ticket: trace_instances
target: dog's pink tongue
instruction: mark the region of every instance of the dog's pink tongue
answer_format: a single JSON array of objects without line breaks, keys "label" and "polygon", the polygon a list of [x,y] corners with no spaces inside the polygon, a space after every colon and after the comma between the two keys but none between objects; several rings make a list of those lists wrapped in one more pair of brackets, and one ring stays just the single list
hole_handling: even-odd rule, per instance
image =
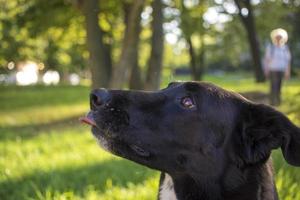
[{"label": "dog's pink tongue", "polygon": [[88,115],[80,118],[79,120],[82,124],[83,123],[93,126],[96,126],[96,124],[94,120],[90,115],[89,113]]}]

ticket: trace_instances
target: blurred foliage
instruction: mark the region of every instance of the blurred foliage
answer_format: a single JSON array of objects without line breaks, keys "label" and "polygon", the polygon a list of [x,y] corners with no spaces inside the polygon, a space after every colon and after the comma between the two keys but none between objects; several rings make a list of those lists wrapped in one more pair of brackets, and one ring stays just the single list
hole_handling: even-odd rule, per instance
[{"label": "blurred foliage", "polygon": [[[45,63],[46,69],[54,69],[64,72],[80,71],[85,68],[88,56],[85,44],[85,28],[83,16],[75,0],[9,0],[0,0],[0,68],[6,67],[8,62],[12,61],[17,62],[28,60]],[[185,35],[191,35],[196,48],[201,49],[201,40],[204,39],[205,49],[205,59],[207,67],[213,69],[233,70],[239,68],[246,69],[250,68],[249,56],[245,31],[240,22],[232,0],[205,1],[191,0],[164,1],[165,5],[164,11],[165,21],[165,34],[172,33],[177,36],[177,42],[165,45],[164,67],[174,67],[187,66],[189,62],[186,41],[181,38]],[[259,38],[263,48],[269,41],[269,32],[273,29],[279,27],[287,29],[290,35],[289,43],[294,57],[293,63],[295,67],[300,67],[300,31],[299,27],[300,5],[298,0],[289,1],[275,0],[263,0],[259,1],[253,1],[254,11]],[[112,45],[112,54],[114,63],[118,60],[124,28],[124,15],[121,3],[117,0],[101,1],[100,6],[99,24],[104,33],[104,43]],[[149,56],[151,31],[150,24],[152,11],[150,6],[151,0],[146,3],[142,18],[142,27],[139,62],[143,72]],[[208,21],[208,12],[213,12],[220,20]],[[187,12],[181,12],[184,3]]]},{"label": "blurred foliage", "polygon": [[1,0],[0,22],[1,32],[0,36],[1,40],[0,49],[0,66],[5,66],[8,62],[13,61],[16,63],[23,60],[32,60],[38,62],[44,62],[47,68],[57,69],[62,72],[66,67],[71,71],[77,68],[82,68],[84,63],[84,52],[85,36],[82,24],[82,18],[78,12],[74,9],[65,1],[56,0],[50,1],[42,0],[29,0],[7,1]]},{"label": "blurred foliage", "polygon": [[[262,54],[263,55],[266,45],[271,42],[270,35],[271,30],[280,27],[286,29],[289,34],[289,41],[288,43],[294,56],[295,61],[300,56],[299,39],[300,33],[295,22],[298,20],[297,14],[300,10],[300,1],[264,0],[261,1],[256,1],[253,5],[255,20],[259,41],[261,45]],[[233,1],[228,0],[219,1],[218,8],[220,13],[229,14],[230,20],[224,24],[222,29],[217,28],[219,31],[216,36],[216,45],[212,47],[210,60],[214,68],[218,66],[220,67],[225,64],[224,68],[229,67],[229,70],[233,68],[240,67],[243,69],[251,69],[250,55],[247,51],[247,45],[246,33],[234,8],[229,5]],[[300,67],[300,65],[295,63],[294,67]]]}]

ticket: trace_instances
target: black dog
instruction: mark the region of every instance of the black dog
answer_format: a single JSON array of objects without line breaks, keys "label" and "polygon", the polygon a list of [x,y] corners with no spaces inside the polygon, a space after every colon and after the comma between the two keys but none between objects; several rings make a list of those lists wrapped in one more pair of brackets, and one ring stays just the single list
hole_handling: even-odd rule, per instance
[{"label": "black dog", "polygon": [[281,148],[285,160],[291,165],[300,166],[300,129],[295,126],[281,113],[268,106],[251,102],[239,95],[222,89],[209,83],[185,82],[187,83],[172,83],[165,89],[155,92],[113,90],[99,89],[92,92],[90,96],[91,112],[81,120],[92,125],[92,131],[94,135],[105,149],[117,155],[157,170],[162,171],[158,199],[163,200],[274,200],[278,199],[277,193],[272,173],[272,165],[269,159],[272,149]]}]

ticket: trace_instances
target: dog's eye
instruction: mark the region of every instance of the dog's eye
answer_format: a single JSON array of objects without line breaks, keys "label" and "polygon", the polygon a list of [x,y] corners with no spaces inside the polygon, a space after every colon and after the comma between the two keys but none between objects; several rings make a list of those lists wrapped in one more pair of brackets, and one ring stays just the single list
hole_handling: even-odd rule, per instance
[{"label": "dog's eye", "polygon": [[189,108],[194,108],[195,105],[192,99],[193,98],[188,97],[184,97],[181,99],[181,103],[184,107]]}]

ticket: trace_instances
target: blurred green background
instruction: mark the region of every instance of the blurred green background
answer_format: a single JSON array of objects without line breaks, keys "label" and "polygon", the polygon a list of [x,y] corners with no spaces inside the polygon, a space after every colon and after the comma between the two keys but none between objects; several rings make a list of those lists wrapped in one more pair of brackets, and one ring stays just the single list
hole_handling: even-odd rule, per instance
[{"label": "blurred green background", "polygon": [[[89,108],[89,92],[91,88],[104,87],[142,89],[153,90],[165,87],[170,81],[183,80],[204,80],[243,94],[254,101],[268,103],[268,93],[269,85],[264,76],[261,63],[266,45],[270,43],[269,34],[272,29],[280,27],[286,29],[289,34],[289,45],[292,55],[292,78],[284,82],[282,96],[283,100],[278,109],[286,114],[295,124],[300,125],[300,0],[243,0],[239,1],[227,0],[90,0],[0,0],[0,199],[97,199],[110,200],[157,199],[159,173],[105,152],[99,147],[90,132],[89,127],[78,124],[78,118],[86,113]],[[283,159],[280,151],[275,151],[273,155],[278,191],[282,200],[300,200],[300,169],[287,165]]]}]

